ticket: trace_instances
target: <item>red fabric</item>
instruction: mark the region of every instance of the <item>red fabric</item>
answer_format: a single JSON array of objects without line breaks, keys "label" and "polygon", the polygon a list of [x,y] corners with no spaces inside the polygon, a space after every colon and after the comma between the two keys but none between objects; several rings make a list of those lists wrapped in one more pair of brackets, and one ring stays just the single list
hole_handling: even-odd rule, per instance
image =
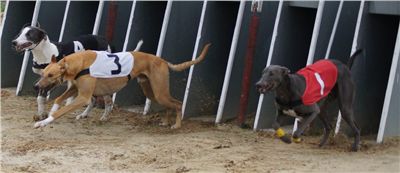
[{"label": "red fabric", "polygon": [[[304,105],[309,105],[313,104],[317,102],[321,99],[329,94],[331,90],[335,85],[337,78],[337,68],[335,64],[328,60],[320,60],[315,63],[304,68],[300,70],[296,73],[305,77],[306,83],[306,88],[304,92],[302,97],[302,101]],[[319,83],[318,76],[321,78]],[[321,89],[323,85],[323,93]]]}]

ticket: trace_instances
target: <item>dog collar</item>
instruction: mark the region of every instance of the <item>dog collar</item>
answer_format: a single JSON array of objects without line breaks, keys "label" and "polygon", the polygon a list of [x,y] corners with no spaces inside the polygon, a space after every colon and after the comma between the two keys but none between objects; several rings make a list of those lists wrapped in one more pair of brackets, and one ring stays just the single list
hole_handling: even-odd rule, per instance
[{"label": "dog collar", "polygon": [[39,69],[43,69],[48,66],[46,65],[49,65],[49,63],[39,64],[37,62],[33,61],[33,67]]},{"label": "dog collar", "polygon": [[284,107],[288,107],[291,108],[302,105],[303,103],[301,99],[288,102],[285,102],[280,99],[277,97],[275,97],[275,101],[280,105]]}]

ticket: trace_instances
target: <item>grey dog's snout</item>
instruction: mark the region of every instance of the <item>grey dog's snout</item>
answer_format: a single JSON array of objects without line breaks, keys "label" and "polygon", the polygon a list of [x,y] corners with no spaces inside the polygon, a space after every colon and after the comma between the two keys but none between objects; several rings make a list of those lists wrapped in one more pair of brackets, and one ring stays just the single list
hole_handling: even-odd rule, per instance
[{"label": "grey dog's snout", "polygon": [[257,89],[259,89],[263,87],[263,85],[261,81],[260,81],[255,84]]}]

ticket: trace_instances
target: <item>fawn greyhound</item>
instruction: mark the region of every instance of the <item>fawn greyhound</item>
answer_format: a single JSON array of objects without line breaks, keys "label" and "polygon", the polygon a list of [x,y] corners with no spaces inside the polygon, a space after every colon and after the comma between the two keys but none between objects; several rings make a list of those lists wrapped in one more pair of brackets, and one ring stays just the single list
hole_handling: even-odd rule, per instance
[{"label": "fawn greyhound", "polygon": [[[178,64],[172,64],[154,55],[137,51],[112,54],[106,52],[96,51],[84,51],[69,55],[58,62],[53,57],[51,63],[44,69],[40,79],[36,84],[37,87],[44,89],[61,83],[66,80],[74,84],[60,96],[56,99],[47,118],[34,124],[35,128],[46,126],[49,123],[67,113],[90,103],[92,95],[97,96],[109,95],[118,91],[124,87],[131,78],[137,77],[140,85],[146,97],[168,108],[176,110],[176,119],[175,123],[171,128],[181,128],[181,102],[171,97],[169,90],[169,69],[176,71],[182,71],[197,63],[201,62],[205,57],[208,51],[210,44],[206,44],[200,55],[194,60],[185,62]],[[61,102],[67,98],[77,94],[77,96],[72,103],[59,109]],[[169,116],[163,117],[163,124],[167,125],[169,122]],[[106,110],[110,105],[110,101],[106,101]]]}]

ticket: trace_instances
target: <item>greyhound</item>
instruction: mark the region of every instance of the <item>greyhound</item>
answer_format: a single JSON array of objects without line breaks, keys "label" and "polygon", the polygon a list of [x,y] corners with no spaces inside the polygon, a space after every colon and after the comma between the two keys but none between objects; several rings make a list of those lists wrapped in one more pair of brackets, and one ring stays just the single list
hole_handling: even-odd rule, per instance
[{"label": "greyhound", "polygon": [[[108,43],[105,38],[100,36],[90,35],[82,35],[75,39],[75,41],[55,43],[50,41],[49,37],[45,31],[38,26],[24,26],[16,37],[12,42],[12,44],[17,52],[21,52],[27,50],[31,51],[33,55],[33,66],[32,68],[33,72],[40,75],[45,67],[50,63],[53,55],[56,57],[57,61],[61,60],[64,56],[87,49],[94,50],[105,50],[111,53],[112,52],[112,48]],[[38,106],[38,110],[37,115],[33,116],[34,120],[38,120],[46,118],[47,114],[45,110],[45,102],[48,92],[53,88],[49,88],[41,89],[35,88],[38,92],[37,100]],[[72,97],[67,100],[67,105],[71,102],[73,98]],[[68,83],[68,87],[72,86]]]},{"label": "greyhound", "polygon": [[[171,97],[169,91],[169,69],[176,71],[181,71],[188,68],[193,65],[201,62],[205,57],[211,44],[207,44],[197,59],[185,62],[175,65],[168,62],[157,56],[150,54],[136,51],[111,54],[103,51],[86,51],[80,52],[67,56],[58,62],[53,57],[51,63],[45,68],[39,81],[36,85],[40,88],[46,88],[49,86],[60,84],[66,79],[74,85],[56,99],[50,112],[48,118],[35,123],[34,128],[43,127],[54,120],[67,113],[90,103],[92,95],[99,96],[109,95],[116,92],[124,87],[131,78],[137,77],[144,93],[147,97],[170,109],[176,110],[176,122],[171,128],[181,128],[181,102]],[[74,101],[69,105],[59,108],[60,103],[67,98],[76,94],[78,95]],[[169,125],[169,117],[163,120],[165,125]],[[110,110],[110,106],[106,101],[106,110]],[[77,119],[82,118],[78,114]]]},{"label": "greyhound", "polygon": [[[351,68],[354,60],[362,50],[357,50],[350,58],[346,65],[336,60],[321,60],[310,66],[305,67],[294,74],[291,74],[289,69],[285,67],[277,65],[272,65],[267,67],[263,70],[261,79],[256,84],[257,90],[261,93],[265,93],[271,91],[275,91],[276,118],[272,125],[278,137],[286,143],[291,143],[292,139],[280,128],[284,114],[299,118],[301,123],[293,135],[293,142],[301,142],[300,136],[313,120],[318,116],[322,121],[324,128],[324,133],[319,145],[321,147],[325,145],[332,128],[326,117],[327,115],[326,108],[334,99],[338,99],[339,108],[342,114],[343,119],[349,124],[354,134],[354,142],[351,148],[352,151],[357,151],[359,148],[360,136],[360,131],[355,122],[353,114],[353,106],[355,94],[355,84],[351,77]],[[312,89],[317,92],[311,93]]]}]

